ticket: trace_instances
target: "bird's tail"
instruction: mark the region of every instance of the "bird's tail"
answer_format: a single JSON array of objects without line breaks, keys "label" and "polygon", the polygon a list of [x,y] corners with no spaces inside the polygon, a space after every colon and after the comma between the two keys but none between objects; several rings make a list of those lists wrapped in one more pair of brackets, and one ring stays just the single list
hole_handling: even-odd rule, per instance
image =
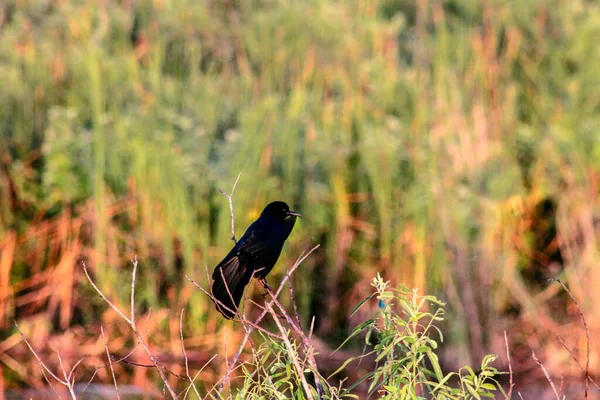
[{"label": "bird's tail", "polygon": [[240,261],[238,257],[234,257],[225,260],[215,268],[212,276],[214,281],[212,287],[212,292],[217,310],[225,317],[229,319],[234,317],[244,292],[245,286],[249,283],[252,276],[252,271],[249,271]]}]

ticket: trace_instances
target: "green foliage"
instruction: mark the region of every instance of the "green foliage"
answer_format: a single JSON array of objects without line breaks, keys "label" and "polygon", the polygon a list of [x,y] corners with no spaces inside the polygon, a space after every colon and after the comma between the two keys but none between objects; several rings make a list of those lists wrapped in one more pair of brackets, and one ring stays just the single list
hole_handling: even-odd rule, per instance
[{"label": "green foliage", "polygon": [[299,400],[308,398],[297,372],[293,365],[294,360],[298,361],[306,377],[310,378],[309,387],[313,398],[319,398],[316,386],[315,380],[320,381],[320,386],[323,390],[321,394],[323,399],[356,398],[353,394],[346,394],[340,395],[341,388],[330,387],[322,376],[312,368],[306,357],[302,356],[295,342],[292,338],[293,354],[279,341],[261,334],[262,341],[259,347],[253,351],[251,360],[241,365],[244,381],[241,387],[236,390],[235,399],[246,399],[250,398],[263,399],[295,399]]},{"label": "green foliage", "polygon": [[[364,381],[368,382],[368,396],[383,399],[424,399],[429,398],[441,400],[495,398],[498,392],[507,397],[497,380],[502,373],[491,365],[497,359],[496,355],[486,355],[477,369],[466,365],[457,372],[443,373],[436,354],[443,339],[442,334],[436,324],[443,320],[445,304],[433,296],[419,296],[416,291],[404,287],[394,289],[378,275],[371,281],[376,291],[355,307],[355,312],[375,296],[378,301],[378,307],[375,317],[367,320],[357,326],[344,343],[358,336],[363,337],[370,351],[358,357],[347,359],[332,376],[337,374],[349,364],[358,360],[373,357],[375,361],[375,369],[354,382],[343,381],[338,388],[330,387],[322,376],[311,368],[310,364],[294,344],[292,355],[288,348],[278,340],[261,333],[262,343],[253,352],[251,360],[242,365],[243,383],[233,398],[306,399],[299,377],[293,365],[294,360],[300,360],[302,370],[321,382],[323,389],[322,399],[358,398],[352,391]],[[317,398],[317,391],[314,381],[310,386],[311,393]]]},{"label": "green foliage", "polygon": [[[381,399],[421,399],[425,398],[446,399],[464,399],[488,397],[494,398],[498,389],[504,393],[497,380],[501,373],[490,365],[498,356],[486,354],[477,373],[469,366],[462,367],[458,373],[443,374],[436,353],[439,345],[443,340],[443,336],[436,324],[443,320],[445,304],[433,296],[420,296],[415,289],[410,290],[403,286],[398,289],[393,288],[378,274],[372,281],[378,301],[377,315],[356,327],[348,339],[357,336],[364,336],[365,344],[373,349],[360,357],[375,356],[376,368],[351,386],[349,390],[365,380],[369,382],[369,396],[378,393]],[[340,370],[355,358],[346,361]],[[452,378],[459,382],[453,385]],[[364,304],[363,301],[354,311]],[[402,310],[400,314],[395,310]]]}]

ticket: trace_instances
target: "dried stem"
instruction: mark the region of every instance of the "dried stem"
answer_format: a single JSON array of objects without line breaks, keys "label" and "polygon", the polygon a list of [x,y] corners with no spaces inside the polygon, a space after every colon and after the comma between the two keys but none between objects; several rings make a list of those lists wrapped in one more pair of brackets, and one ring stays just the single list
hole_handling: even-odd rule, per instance
[{"label": "dried stem", "polygon": [[[585,369],[578,359],[573,353],[571,349],[567,346],[562,337],[555,332],[554,333],[554,334],[557,339],[562,346],[568,351],[572,358],[576,363],[578,365],[582,372],[585,372]],[[589,379],[592,384],[600,391],[600,387],[590,375]]]},{"label": "dried stem", "polygon": [[214,356],[197,372],[193,378],[190,376],[189,367],[189,362],[185,346],[183,335],[183,319],[184,309],[182,309],[180,315],[179,326],[181,346],[182,346],[182,352],[184,357],[185,365],[186,376],[189,383],[189,387],[185,389],[184,398],[187,397],[188,392],[192,387],[199,399],[203,399],[202,398],[194,384],[194,382],[197,377],[207,364],[211,362],[216,356]]},{"label": "dried stem", "polygon": [[[289,325],[300,338],[301,338],[304,350],[304,352],[307,356],[312,369],[315,376],[315,383],[316,389],[320,399],[322,395],[322,389],[320,381],[316,377],[318,373],[317,363],[314,357],[314,352],[309,340],[302,330],[300,326],[295,324],[292,319],[283,307],[276,298],[272,298],[272,303],[276,304],[279,309]],[[280,325],[276,317],[275,318],[278,326]],[[312,326],[310,332],[312,336]]]},{"label": "dried stem", "polygon": [[132,277],[131,292],[131,323],[135,330],[135,286],[136,276],[138,264],[137,254],[133,256],[135,258],[131,261],[133,265]]},{"label": "dried stem", "polygon": [[220,188],[218,189],[220,193],[224,195],[228,200],[230,210],[231,218],[231,225],[232,233],[231,240],[236,244],[238,243],[237,242],[235,234],[234,215],[232,199],[233,194],[238,182],[241,175],[241,171],[237,177],[235,182],[230,193],[228,194],[225,192]]},{"label": "dried stem", "polygon": [[112,376],[115,388],[117,400],[120,400],[120,396],[117,382],[111,358],[104,332],[102,325],[101,328],[101,335],[104,343],[108,361],[108,365],[110,369]]},{"label": "dried stem", "polygon": [[301,329],[301,323],[296,303],[293,288],[293,286],[290,281],[289,289],[291,301],[293,306],[294,314],[297,326]]},{"label": "dried stem", "polygon": [[42,368],[44,375],[48,381],[50,384],[50,382],[44,373],[47,373],[59,383],[67,388],[69,392],[72,399],[75,400],[77,399],[76,395],[74,391],[74,384],[72,376],[76,367],[80,364],[81,360],[75,364],[68,376],[67,375],[58,352],[57,353],[59,364],[63,373],[64,380],[60,378],[49,369],[46,365],[41,359],[20,328],[15,320],[15,325],[17,329],[23,340]]},{"label": "dried stem", "polygon": [[510,399],[511,397],[514,385],[513,380],[513,372],[512,368],[510,355],[509,348],[506,331],[504,331],[504,338],[508,363],[509,371],[509,390],[507,394],[507,399]]},{"label": "dried stem", "polygon": [[155,369],[157,370],[167,390],[173,399],[177,399],[178,397],[168,381],[164,371],[164,367],[159,363],[157,358],[153,355],[143,337],[137,328],[135,323],[134,308],[134,297],[137,266],[137,258],[135,258],[133,262],[134,267],[132,273],[132,293],[131,297],[132,303],[131,307],[132,313],[131,319],[125,316],[123,312],[110,301],[98,287],[91,278],[83,261],[82,262],[83,269],[86,276],[91,285],[107,304],[129,324],[134,334],[145,351]]},{"label": "dried stem", "polygon": [[585,317],[581,307],[576,299],[569,289],[558,279],[551,279],[559,283],[562,287],[568,294],[575,304],[577,308],[583,323],[586,337],[586,350],[585,373],[585,391],[584,398],[586,399],[588,398],[590,377],[589,372],[590,346],[590,340],[589,331]]},{"label": "dried stem", "polygon": [[273,309],[271,302],[266,302],[265,304],[267,311],[271,313],[276,324],[282,334],[284,343],[287,349],[289,357],[290,357],[300,379],[302,385],[306,393],[306,395],[309,400],[313,400],[313,396],[307,381],[304,375],[304,369],[300,365],[297,359],[296,355],[296,351],[293,347],[287,335],[287,330],[282,326],[276,313]]},{"label": "dried stem", "polygon": [[544,373],[546,378],[548,381],[557,399],[560,400],[560,397],[554,384],[549,374],[543,364],[536,356],[534,352],[532,350],[532,357],[534,361],[538,364]]}]

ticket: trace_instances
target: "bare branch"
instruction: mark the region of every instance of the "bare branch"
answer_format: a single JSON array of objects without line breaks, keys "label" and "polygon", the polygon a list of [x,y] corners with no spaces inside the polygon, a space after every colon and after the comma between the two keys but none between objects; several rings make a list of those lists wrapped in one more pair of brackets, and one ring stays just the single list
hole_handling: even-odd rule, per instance
[{"label": "bare branch", "polygon": [[80,262],[82,263],[84,273],[92,286],[105,302],[126,321],[129,325],[134,326],[133,321],[127,317],[124,313],[109,300],[93,281],[90,276],[87,270],[86,265],[84,261]]},{"label": "bare branch", "polygon": [[182,308],[180,315],[180,319],[179,323],[180,339],[182,348],[182,352],[184,357],[186,374],[189,378],[189,364],[187,355],[184,342],[183,333],[183,320],[184,308]]},{"label": "bare branch", "polygon": [[36,352],[20,328],[16,321],[13,321],[16,327],[23,340],[42,368],[44,375],[49,383],[51,384],[45,374],[46,372],[55,379],[59,383],[64,386],[68,389],[72,399],[76,400],[76,396],[74,390],[73,382],[71,379],[74,369],[78,366],[81,361],[75,364],[68,376],[63,365],[62,360],[58,351],[57,352],[58,361],[65,379],[64,380],[60,378],[49,369]]},{"label": "bare branch", "polygon": [[16,321],[14,323],[23,340],[27,346],[38,362],[46,372],[52,376],[55,380],[63,385],[68,386],[67,382],[62,380],[49,369],[41,359],[33,348],[20,328]]},{"label": "bare branch", "polygon": [[534,361],[538,364],[544,373],[557,399],[560,400],[560,397],[554,384],[549,374],[546,369],[542,363],[536,356],[534,352],[532,350],[532,357]]},{"label": "bare branch", "polygon": [[[301,338],[304,352],[307,357],[312,370],[315,377],[315,384],[318,395],[320,399],[322,395],[322,388],[320,380],[317,378],[318,372],[317,364],[314,355],[314,350],[311,345],[309,340],[300,327],[296,325],[283,307],[277,299],[273,298],[272,303],[276,305],[279,309],[289,325],[297,335]],[[276,321],[276,322],[279,327],[279,321]]]},{"label": "bare branch", "polygon": [[[191,378],[189,371],[189,362],[186,351],[185,346],[183,335],[183,319],[184,309],[182,308],[180,315],[179,327],[180,329],[180,337],[183,355],[184,356],[186,376],[190,384],[186,390],[184,398],[192,387],[199,399],[203,399],[202,398],[194,384],[194,381],[200,372],[201,370],[197,372],[194,378]],[[215,355],[213,358],[217,356]]]},{"label": "bare branch", "polygon": [[510,355],[509,348],[506,331],[504,331],[504,338],[508,363],[509,371],[509,390],[507,394],[507,399],[510,399],[514,385],[513,380],[513,372],[512,368]]},{"label": "bare branch", "polygon": [[291,302],[293,306],[294,314],[297,326],[301,329],[301,323],[296,303],[293,288],[293,286],[290,281],[289,290]]},{"label": "bare branch", "polygon": [[[108,363],[112,376],[115,388],[116,394],[117,399],[120,400],[120,396],[117,382],[111,358],[104,332],[102,325],[101,328],[101,335],[104,343],[107,356]],[[132,316],[133,318],[133,313]]]},{"label": "bare branch", "polygon": [[132,325],[135,329],[135,317],[134,319],[135,313],[135,289],[136,275],[138,264],[137,254],[133,256],[135,258],[131,261],[133,265],[132,277],[131,292],[131,319]]},{"label": "bare branch", "polygon": [[283,337],[283,341],[287,349],[289,357],[291,358],[292,363],[296,369],[298,376],[309,400],[313,400],[313,396],[307,381],[304,375],[304,369],[300,365],[296,357],[296,351],[293,347],[287,335],[287,331],[280,323],[276,313],[273,309],[270,301],[265,303],[268,312],[272,314],[274,318],[273,318]]},{"label": "bare branch", "polygon": [[586,338],[586,350],[585,373],[585,391],[584,398],[587,399],[588,397],[590,376],[589,371],[590,347],[590,339],[589,332],[586,320],[583,312],[578,302],[574,296],[568,288],[558,279],[550,279],[559,283],[562,287],[568,294],[575,304],[578,310],[580,316],[583,322]]},{"label": "bare branch", "polygon": [[238,182],[241,175],[241,171],[237,177],[235,182],[230,193],[228,194],[225,192],[220,188],[218,189],[220,193],[224,195],[228,200],[230,210],[231,218],[231,225],[232,233],[231,240],[236,244],[237,244],[236,235],[235,237],[234,215],[233,206],[232,202],[232,198],[233,194]]},{"label": "bare branch", "polygon": [[[70,377],[72,376],[73,371],[72,369],[68,376],[67,374],[63,364],[59,351],[57,350],[56,352],[60,367],[64,377],[65,377],[66,385],[68,389],[72,399],[74,400],[78,399],[74,391],[74,388],[73,381]],[[75,368],[79,363],[79,362],[73,367]]]},{"label": "bare branch", "polygon": [[79,394],[81,396],[84,394],[97,374],[99,369],[103,368],[105,367],[96,367],[92,375],[88,381],[86,385],[83,389]]},{"label": "bare branch", "polygon": [[313,315],[310,326],[308,337],[308,341],[310,342],[312,338],[313,330],[314,330],[315,316]]},{"label": "bare branch", "polygon": [[[230,291],[229,286],[226,279],[225,278],[224,273],[222,268],[218,271],[220,271],[221,277],[222,278],[229,297],[233,305],[235,306],[235,301]],[[229,310],[232,311],[239,316],[242,315],[238,312],[237,308],[236,310]]]},{"label": "bare branch", "polygon": [[[555,331],[554,334],[555,336],[559,342],[569,353],[572,358],[576,363],[578,365],[582,372],[585,372],[585,369],[572,351],[566,344],[560,335],[558,335]],[[600,391],[600,387],[590,375],[589,379],[592,384]]]},{"label": "bare branch", "polygon": [[[156,357],[151,352],[141,333],[137,329],[133,313],[131,319],[125,316],[125,314],[109,300],[93,281],[88,272],[84,262],[82,262],[85,275],[90,283],[106,303],[118,313],[130,326],[134,334],[143,348],[155,369],[157,370],[167,390],[173,399],[178,399],[177,395],[169,383],[164,372],[165,368],[161,365]],[[132,303],[134,299],[135,281],[137,266],[137,257],[134,263],[134,269],[132,273]],[[134,307],[132,307],[132,314],[134,311]]]},{"label": "bare branch", "polygon": [[238,315],[235,311],[231,309],[219,300],[211,293],[209,292],[201,286],[194,280],[186,274],[185,277],[200,290],[210,298],[214,303],[219,305],[219,307],[220,307],[237,315]]}]

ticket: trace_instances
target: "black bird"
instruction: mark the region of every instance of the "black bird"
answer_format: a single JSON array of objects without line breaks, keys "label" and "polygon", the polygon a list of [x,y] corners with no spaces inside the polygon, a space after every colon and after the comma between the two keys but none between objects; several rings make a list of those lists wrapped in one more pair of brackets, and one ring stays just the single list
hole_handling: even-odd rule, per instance
[{"label": "black bird", "polygon": [[245,286],[249,283],[252,277],[258,278],[265,288],[270,288],[266,281],[266,276],[273,268],[281,253],[285,241],[293,229],[296,219],[301,214],[291,211],[286,203],[281,201],[276,201],[267,205],[258,219],[249,226],[245,233],[225,258],[216,266],[212,276],[213,280],[212,291],[217,310],[225,317],[229,319],[233,318],[236,312],[243,294]]}]

